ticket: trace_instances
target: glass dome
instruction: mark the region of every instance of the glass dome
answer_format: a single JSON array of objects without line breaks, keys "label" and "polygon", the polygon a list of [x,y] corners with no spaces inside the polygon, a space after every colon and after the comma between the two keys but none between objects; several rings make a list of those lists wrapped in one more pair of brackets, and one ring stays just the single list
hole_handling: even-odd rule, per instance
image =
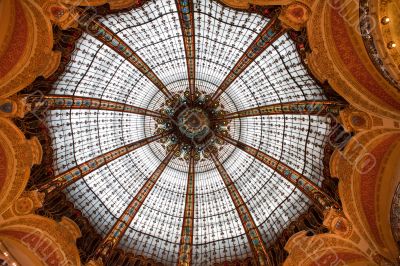
[{"label": "glass dome", "polygon": [[[323,152],[331,126],[330,116],[298,112],[258,113],[224,120],[224,115],[237,113],[252,108],[296,103],[328,101],[321,87],[308,73],[301,60],[295,44],[287,32],[283,31],[240,72],[236,72],[237,62],[246,57],[254,41],[274,21],[274,17],[231,9],[216,1],[194,0],[192,6],[185,7],[187,1],[149,1],[139,8],[106,16],[97,22],[121,39],[150,70],[144,71],[90,30],[84,32],[77,42],[70,61],[50,92],[49,99],[72,99],[74,103],[62,101],[62,108],[48,108],[47,122],[53,142],[55,174],[60,175],[105,154],[128,146],[161,133],[171,134],[126,151],[87,172],[81,171],[80,178],[63,188],[68,197],[84,214],[104,238],[110,237],[113,227],[131,204],[143,191],[143,187],[150,185],[133,218],[116,243],[117,247],[133,254],[151,258],[166,265],[176,264],[182,254],[181,248],[184,242],[184,221],[191,221],[189,242],[192,265],[206,265],[254,257],[254,245],[249,242],[249,231],[245,229],[240,207],[245,206],[265,246],[272,244],[289,224],[303,214],[313,202],[306,193],[277,170],[245,150],[245,145],[271,157],[274,161],[303,176],[319,188],[323,180]],[[164,88],[181,103],[192,89],[205,100],[198,103],[205,117],[199,120],[181,119],[184,126],[211,127],[212,149],[204,146],[201,152],[191,152],[193,144],[174,131],[174,120],[167,114],[170,107],[172,113],[180,112],[160,87]],[[210,100],[233,72],[238,74],[225,88],[216,102]],[[150,179],[163,163],[167,163],[157,179]],[[194,58],[188,57],[191,39],[194,49]],[[192,128],[185,128],[182,132],[199,132]],[[169,153],[174,154],[169,161],[164,160]],[[189,142],[189,151],[181,150]],[[240,143],[232,143],[223,138],[229,138]],[[234,200],[236,193],[241,194],[238,201]],[[137,111],[126,111],[136,106]],[[221,178],[225,170],[227,179]],[[194,108],[189,100],[188,107]],[[193,190],[189,188],[192,180]]]}]

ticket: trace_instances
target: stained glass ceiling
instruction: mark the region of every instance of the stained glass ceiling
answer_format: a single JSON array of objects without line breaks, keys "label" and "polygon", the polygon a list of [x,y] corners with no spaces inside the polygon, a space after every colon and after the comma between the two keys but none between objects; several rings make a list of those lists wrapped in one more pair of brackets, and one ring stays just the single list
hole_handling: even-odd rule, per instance
[{"label": "stained glass ceiling", "polygon": [[[62,188],[69,198],[84,214],[104,238],[108,239],[130,204],[143,193],[143,187],[150,187],[126,226],[126,230],[116,236],[117,247],[134,254],[151,258],[166,265],[177,264],[183,257],[182,246],[189,245],[192,265],[208,265],[255,256],[257,246],[249,243],[250,230],[258,231],[265,248],[271,245],[288,225],[299,217],[313,202],[309,195],[287,178],[277,165],[281,165],[319,187],[323,179],[323,151],[332,122],[328,116],[296,112],[261,113],[257,115],[245,115],[226,121],[215,114],[215,110],[230,114],[253,108],[287,103],[328,102],[321,88],[309,75],[301,62],[296,46],[287,33],[280,34],[231,82],[220,96],[217,109],[205,109],[206,116],[211,114],[209,124],[216,127],[212,149],[199,152],[196,161],[190,152],[182,151],[185,141],[173,132],[178,126],[168,126],[164,120],[154,116],[164,114],[168,108],[167,97],[149,76],[152,72],[166,89],[182,101],[182,93],[189,90],[190,68],[194,69],[194,86],[203,97],[213,95],[236,66],[253,42],[274,19],[225,7],[216,1],[195,0],[188,10],[193,11],[191,29],[194,33],[194,60],[190,62],[184,42],[192,35],[183,33],[179,7],[175,1],[148,1],[141,7],[127,12],[108,15],[98,22],[118,37],[151,69],[151,73],[141,70],[97,35],[84,32],[78,41],[69,63],[48,97],[60,100],[47,111],[47,122],[53,142],[55,174],[59,176],[78,169],[79,177]],[[152,141],[125,152],[120,150],[131,144],[171,130],[176,139],[170,136]],[[247,146],[262,151],[278,163],[275,168],[248,151]],[[117,149],[122,154],[87,166],[91,170],[83,169],[82,165]],[[243,215],[250,215],[256,229],[246,230],[243,225]],[[146,114],[126,111],[128,106],[156,112]],[[89,105],[97,100],[109,103],[107,109]],[[219,162],[229,179],[222,179],[223,173],[216,166]],[[183,238],[189,220],[189,239]],[[165,164],[157,179],[150,178]],[[229,138],[240,143],[233,144],[222,138]],[[123,109],[113,108],[115,104],[123,105]],[[244,214],[240,212],[241,206],[247,206]],[[78,105],[71,104],[78,99],[82,99]],[[234,201],[236,191],[241,199]],[[166,161],[169,153],[176,155]],[[187,1],[179,1],[184,8]],[[193,177],[189,174],[193,164]],[[176,147],[179,152],[170,151]]]}]

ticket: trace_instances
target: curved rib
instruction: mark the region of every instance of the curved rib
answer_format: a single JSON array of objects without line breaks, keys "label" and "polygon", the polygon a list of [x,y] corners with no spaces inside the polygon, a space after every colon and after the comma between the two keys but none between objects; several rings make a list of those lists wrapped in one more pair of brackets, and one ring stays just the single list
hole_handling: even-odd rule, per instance
[{"label": "curved rib", "polygon": [[113,150],[104,154],[98,156],[90,160],[80,164],[69,170],[56,176],[52,179],[36,188],[41,192],[49,193],[57,190],[62,190],[72,184],[81,179],[85,176],[112,161],[116,159],[150,143],[158,140],[169,135],[171,132],[165,132],[160,134],[143,139]]},{"label": "curved rib", "polygon": [[[44,100],[43,105],[38,108],[50,110],[71,109],[84,109],[105,110],[119,112],[123,112],[136,114],[158,118],[169,118],[166,116],[164,116],[158,112],[152,111],[147,109],[125,104],[111,101],[93,98],[87,97],[70,96],[54,95],[47,95],[38,100]],[[41,104],[41,102],[38,103]]]},{"label": "curved rib", "polygon": [[303,193],[311,200],[312,200],[319,209],[322,210],[332,207],[339,207],[338,203],[332,198],[328,195],[319,187],[312,181],[287,165],[279,161],[265,153],[246,144],[239,141],[226,136],[218,135],[218,137],[235,146],[239,148],[257,159],[277,172],[283,177],[294,185],[298,189]]},{"label": "curved rib", "polygon": [[178,256],[178,261],[177,265],[192,265],[193,233],[194,224],[195,188],[195,163],[194,158],[192,155],[190,158],[189,165],[187,185],[184,214],[181,236],[180,245]]},{"label": "curved rib", "polygon": [[213,120],[226,120],[240,118],[256,116],[270,115],[291,114],[308,115],[323,116],[329,114],[338,115],[340,110],[344,107],[342,104],[332,101],[304,101],[302,102],[293,102],[277,104],[270,105],[258,107],[253,108],[240,111],[233,113],[228,113],[219,117],[218,117]]},{"label": "curved rib", "polygon": [[96,251],[96,257],[107,258],[112,250],[117,246],[120,241],[134,218],[139,211],[143,203],[153,188],[156,183],[175,153],[179,147],[179,145],[175,145],[165,158],[149,178],[140,189],[117,221],[110,230],[106,236],[100,244]]},{"label": "curved rib", "polygon": [[235,185],[216,155],[214,153],[210,153],[210,157],[211,157],[220,175],[223,180],[228,191],[232,201],[237,211],[241,221],[247,237],[249,243],[253,253],[254,258],[259,262],[259,265],[272,265],[268,255],[267,250],[264,243],[260,233],[248,208]]},{"label": "curved rib", "polygon": [[180,23],[182,31],[184,42],[188,75],[189,87],[189,98],[193,103],[195,96],[195,34],[194,29],[195,29],[194,25],[193,0],[184,0],[186,1],[179,0],[175,0],[179,16]]},{"label": "curved rib", "polygon": [[233,82],[260,54],[264,51],[277,39],[286,32],[286,29],[282,27],[281,23],[276,16],[269,22],[259,34],[256,38],[247,49],[239,60],[235,65],[213,95],[209,101],[208,106],[212,106],[215,101],[220,97],[222,93],[228,89],[228,88]]},{"label": "curved rib", "polygon": [[109,47],[133,65],[149,79],[167,98],[172,100],[173,96],[171,93],[157,76],[145,62],[120,38],[101,22],[95,20],[91,20],[83,29],[100,41]]}]

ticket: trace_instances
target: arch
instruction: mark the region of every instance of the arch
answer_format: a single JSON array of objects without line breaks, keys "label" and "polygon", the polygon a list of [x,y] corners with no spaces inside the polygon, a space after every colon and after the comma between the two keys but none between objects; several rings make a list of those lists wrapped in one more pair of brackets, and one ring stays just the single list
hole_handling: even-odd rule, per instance
[{"label": "arch", "polygon": [[397,160],[400,156],[400,131],[391,129],[377,129],[362,132],[353,137],[343,151],[336,150],[333,155],[331,161],[331,175],[339,178],[339,193],[341,197],[344,211],[349,219],[375,250],[379,253],[391,260],[395,261],[399,254],[397,246],[391,231],[390,222],[391,203],[396,188],[400,181],[400,167]]},{"label": "arch", "polygon": [[[36,215],[26,215],[24,216],[19,216],[5,220],[0,225],[0,240],[8,247],[14,258],[18,261],[23,261],[30,257],[35,261],[40,261],[42,265],[81,265],[78,251],[75,242],[80,235],[79,229],[75,223],[65,217],[58,223],[50,219]],[[13,249],[19,247],[28,252],[21,253]]]},{"label": "arch", "polygon": [[370,59],[359,30],[359,5],[358,1],[338,1],[330,0],[328,1],[315,1],[312,7],[312,15],[308,22],[307,27],[310,47],[312,51],[307,58],[310,69],[313,73],[321,82],[328,81],[332,88],[348,101],[352,105],[360,110],[382,116],[393,118],[399,120],[400,118],[400,98],[397,90],[380,73]]}]

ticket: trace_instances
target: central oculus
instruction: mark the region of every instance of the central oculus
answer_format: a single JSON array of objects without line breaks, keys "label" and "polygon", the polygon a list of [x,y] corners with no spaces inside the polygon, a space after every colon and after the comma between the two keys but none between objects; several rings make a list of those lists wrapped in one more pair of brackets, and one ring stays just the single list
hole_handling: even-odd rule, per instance
[{"label": "central oculus", "polygon": [[178,126],[182,134],[189,138],[194,139],[200,139],[206,137],[210,131],[210,122],[208,117],[205,111],[197,107],[192,108],[187,108],[180,113],[178,117]]}]

